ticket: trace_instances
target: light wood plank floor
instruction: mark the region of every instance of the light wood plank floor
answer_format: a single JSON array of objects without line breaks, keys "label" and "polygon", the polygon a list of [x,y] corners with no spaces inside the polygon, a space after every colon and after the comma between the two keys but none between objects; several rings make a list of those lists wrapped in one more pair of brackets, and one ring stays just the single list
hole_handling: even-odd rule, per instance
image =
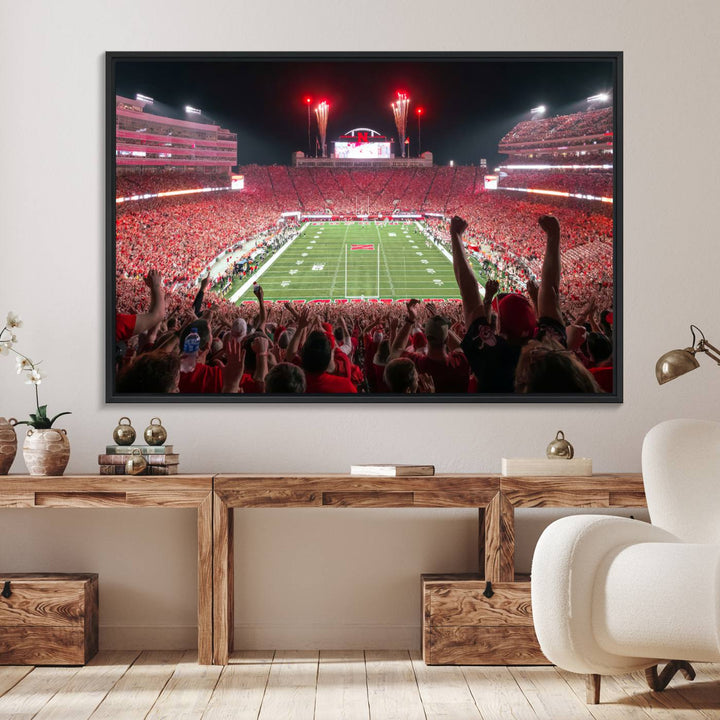
[{"label": "light wood plank floor", "polygon": [[689,683],[679,676],[664,693],[650,693],[641,674],[604,678],[600,706],[585,705],[585,678],[550,667],[426,667],[417,651],[331,651],[235,652],[228,667],[198,666],[195,652],[102,652],[86,667],[0,667],[0,720],[139,720],[143,719],[194,720],[571,720],[580,719],[595,720],[720,720],[720,664],[696,664],[697,679]]}]

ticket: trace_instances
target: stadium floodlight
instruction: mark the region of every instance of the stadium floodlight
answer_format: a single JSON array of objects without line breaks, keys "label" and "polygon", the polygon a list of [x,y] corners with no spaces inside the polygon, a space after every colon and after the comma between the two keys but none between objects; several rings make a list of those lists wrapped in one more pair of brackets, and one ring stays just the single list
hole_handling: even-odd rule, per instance
[{"label": "stadium floodlight", "polygon": [[604,92],[600,93],[594,95],[587,98],[587,101],[591,103],[596,102],[608,102],[610,98],[610,94]]},{"label": "stadium floodlight", "polygon": [[544,114],[546,111],[546,106],[542,105],[540,105],[530,110],[531,114]]},{"label": "stadium floodlight", "polygon": [[151,97],[138,93],[136,95],[136,100],[144,102],[148,104],[153,104],[154,100]]},{"label": "stadium floodlight", "polygon": [[307,107],[307,123],[308,145],[308,153],[307,157],[311,157],[311,110],[312,96],[305,96],[304,101]]},{"label": "stadium floodlight", "polygon": [[185,108],[185,112],[189,114],[201,115],[201,110],[188,105],[186,105]]},{"label": "stadium floodlight", "polygon": [[418,157],[421,157],[422,153],[421,144],[421,118],[424,113],[424,107],[417,107],[416,111],[418,126]]}]

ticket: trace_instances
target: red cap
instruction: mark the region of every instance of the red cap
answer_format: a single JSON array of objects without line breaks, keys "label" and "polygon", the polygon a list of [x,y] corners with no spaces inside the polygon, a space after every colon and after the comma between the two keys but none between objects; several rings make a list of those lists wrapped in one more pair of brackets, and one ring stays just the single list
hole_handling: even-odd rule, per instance
[{"label": "red cap", "polygon": [[530,303],[523,295],[513,293],[504,296],[498,304],[498,313],[500,324],[500,332],[509,339],[514,340],[532,337],[537,326],[535,313]]},{"label": "red cap", "polygon": [[425,335],[422,331],[417,331],[412,337],[413,346],[418,349],[423,348],[427,346],[427,339]]}]

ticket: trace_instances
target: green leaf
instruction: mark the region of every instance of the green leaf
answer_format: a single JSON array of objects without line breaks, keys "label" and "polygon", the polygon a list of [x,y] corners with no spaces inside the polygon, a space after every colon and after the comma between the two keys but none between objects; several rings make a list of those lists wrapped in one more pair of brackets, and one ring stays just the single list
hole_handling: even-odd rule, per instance
[{"label": "green leaf", "polygon": [[42,405],[44,406],[38,406],[38,417],[43,418],[47,418],[47,405]]},{"label": "green leaf", "polygon": [[31,422],[27,424],[33,424],[39,421],[40,419],[38,415],[30,413],[32,414],[29,415]]},{"label": "green leaf", "polygon": [[65,411],[58,414],[52,418],[49,422],[49,423],[48,427],[52,427],[53,423],[60,417],[64,415],[73,414],[69,411]]}]

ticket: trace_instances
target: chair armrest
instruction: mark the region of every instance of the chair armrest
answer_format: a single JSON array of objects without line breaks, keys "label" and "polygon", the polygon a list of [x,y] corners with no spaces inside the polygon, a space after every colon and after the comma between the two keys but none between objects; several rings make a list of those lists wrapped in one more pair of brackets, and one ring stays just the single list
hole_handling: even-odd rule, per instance
[{"label": "chair armrest", "polygon": [[702,662],[720,662],[720,545],[712,544],[642,542],[612,549],[602,561],[595,576],[592,612],[594,637],[600,646],[610,653]]},{"label": "chair armrest", "polygon": [[610,516],[588,516],[578,515],[563,518],[551,524],[540,537],[533,556],[531,589],[533,618],[536,632],[542,651],[551,662],[570,671],[579,673],[616,674],[642,669],[655,663],[655,658],[627,657],[608,652],[599,645],[593,633],[592,613],[595,578],[603,559],[615,549],[638,543],[676,543],[679,539],[664,530],[640,521]]}]

